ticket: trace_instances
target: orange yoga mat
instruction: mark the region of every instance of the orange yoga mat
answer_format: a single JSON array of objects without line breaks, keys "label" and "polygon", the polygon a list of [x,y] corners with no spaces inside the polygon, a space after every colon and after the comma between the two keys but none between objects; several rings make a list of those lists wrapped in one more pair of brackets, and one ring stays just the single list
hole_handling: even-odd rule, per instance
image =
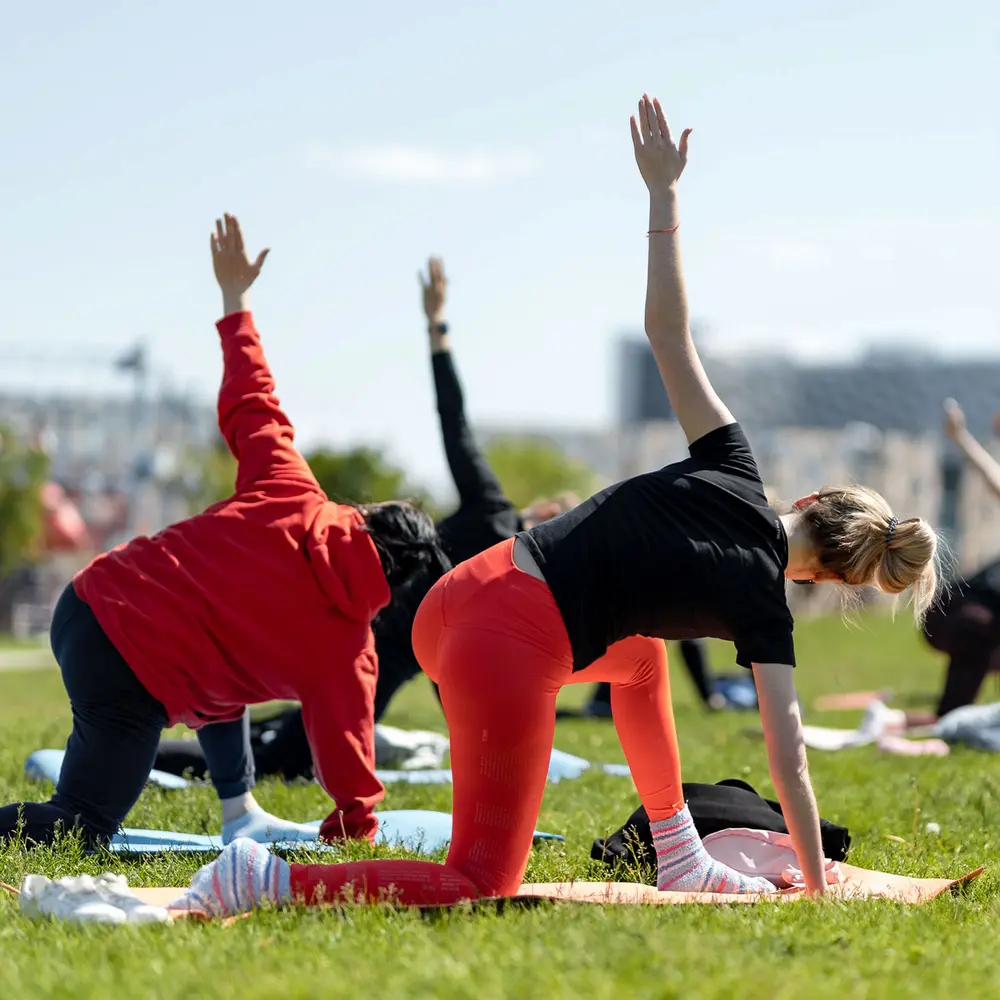
[{"label": "orange yoga mat", "polygon": [[[791,889],[774,894],[744,895],[704,893],[661,892],[646,884],[580,881],[557,883],[525,883],[520,888],[516,897],[524,902],[541,900],[582,904],[623,905],[746,904],[768,901],[788,902],[804,898],[803,890]],[[832,896],[849,899],[883,898],[913,905],[925,903],[951,890],[955,890],[970,883],[985,870],[980,867],[956,879],[938,878],[917,878],[867,870],[840,862],[842,882],[829,888]],[[135,895],[149,905],[166,907],[186,891],[180,887],[131,887]],[[175,918],[206,918],[204,914],[185,910],[172,912]],[[3,885],[6,890],[17,893],[13,887]]]},{"label": "orange yoga mat", "polygon": [[[637,905],[662,905],[708,903],[754,903],[764,900],[790,901],[803,898],[804,892],[798,889],[785,890],[775,894],[752,895],[740,894],[661,892],[648,885],[629,883],[602,882],[529,883],[521,886],[518,896],[585,903]],[[957,879],[924,879],[867,870],[839,862],[842,882],[829,888],[831,895],[843,898],[885,898],[909,904],[925,903],[949,891],[970,883],[985,870],[981,867]]]},{"label": "orange yoga mat", "polygon": [[[759,895],[741,895],[710,893],[661,892],[646,884],[582,881],[558,883],[525,883],[518,890],[518,898],[590,904],[636,905],[719,904],[749,904],[765,900],[791,901],[805,897],[802,890],[792,889],[775,894]],[[945,893],[970,883],[984,871],[983,866],[956,879],[938,878],[917,878],[867,870],[840,862],[842,882],[831,887],[831,894],[841,898],[883,898],[914,905],[925,903]],[[166,906],[184,891],[177,889],[137,889],[132,890],[145,901],[154,905]]]}]

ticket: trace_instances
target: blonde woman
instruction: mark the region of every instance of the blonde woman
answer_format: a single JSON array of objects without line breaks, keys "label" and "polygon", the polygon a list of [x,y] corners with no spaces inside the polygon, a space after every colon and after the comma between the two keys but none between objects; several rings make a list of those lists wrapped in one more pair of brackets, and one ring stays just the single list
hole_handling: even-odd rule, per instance
[{"label": "blonde woman", "polygon": [[423,669],[438,683],[451,735],[454,828],[446,864],[406,860],[372,860],[336,865],[288,865],[251,841],[239,840],[196,876],[191,892],[198,905],[219,913],[249,908],[262,900],[331,900],[343,893],[374,901],[390,895],[403,904],[443,904],[461,899],[515,894],[522,880],[546,783],[558,692],[567,684],[610,681],[614,721],[654,835],[660,890],[744,893],[774,890],[767,880],[746,878],[707,855],[685,803],[663,640],[707,635],[734,641],[738,662],[754,671],[771,772],[808,891],[822,894],[826,886],[818,813],[809,777],[794,682],[793,623],[785,599],[785,579],[877,586],[893,595],[912,587],[915,612],[921,617],[936,588],[936,535],[919,517],[900,521],[878,494],[859,486],[828,486],[798,500],[780,516],[768,501],[746,436],[705,375],[690,333],[680,261],[678,180],[686,163],[689,131],[675,145],[660,105],[644,96],[631,126],[635,156],[650,196],[646,329],[672,406],[689,442],[690,458],[611,486],[562,515],[533,527],[454,568],[431,589],[417,613],[412,644]]}]

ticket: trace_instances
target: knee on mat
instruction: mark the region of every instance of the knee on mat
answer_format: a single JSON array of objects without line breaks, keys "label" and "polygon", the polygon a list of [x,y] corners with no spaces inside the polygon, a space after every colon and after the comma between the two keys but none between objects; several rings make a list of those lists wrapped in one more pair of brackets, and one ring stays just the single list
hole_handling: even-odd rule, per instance
[{"label": "knee on mat", "polygon": [[112,836],[102,832],[89,825],[79,816],[54,803],[20,802],[0,808],[0,842],[19,839],[27,846],[50,846],[63,836],[78,836],[87,850],[106,844]]}]

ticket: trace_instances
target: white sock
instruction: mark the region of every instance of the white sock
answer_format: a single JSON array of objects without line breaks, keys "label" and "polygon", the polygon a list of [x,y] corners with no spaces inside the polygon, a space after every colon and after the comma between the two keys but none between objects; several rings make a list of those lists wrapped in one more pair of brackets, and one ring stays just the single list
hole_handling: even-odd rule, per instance
[{"label": "white sock", "polygon": [[679,813],[665,820],[650,823],[658,865],[657,889],[686,892],[713,892],[731,894],[774,892],[776,887],[765,878],[745,876],[711,857],[706,850],[694,825],[689,809],[686,805]]},{"label": "white sock", "polygon": [[241,795],[221,800],[223,823],[229,823],[239,819],[251,812],[262,811],[250,790],[241,794]]}]

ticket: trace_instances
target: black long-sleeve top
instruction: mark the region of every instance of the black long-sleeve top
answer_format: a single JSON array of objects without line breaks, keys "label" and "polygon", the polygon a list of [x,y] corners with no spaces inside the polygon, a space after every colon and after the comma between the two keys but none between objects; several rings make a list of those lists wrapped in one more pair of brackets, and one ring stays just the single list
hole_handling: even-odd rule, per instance
[{"label": "black long-sleeve top", "polygon": [[[455,565],[516,534],[522,527],[519,511],[505,493],[475,439],[466,417],[462,390],[450,351],[432,353],[432,364],[442,436],[447,460],[459,497],[459,507],[437,524],[444,551]],[[420,670],[412,651],[409,632],[411,622],[396,617],[375,622],[376,647],[379,659],[379,676],[376,694],[376,719],[380,718],[396,690]]]},{"label": "black long-sleeve top", "polygon": [[506,497],[500,484],[475,440],[465,414],[463,393],[450,352],[440,351],[431,355],[438,409],[445,452],[453,480],[459,495],[459,508],[437,524],[444,548],[455,565],[516,534],[522,527],[519,513],[514,504]]}]

